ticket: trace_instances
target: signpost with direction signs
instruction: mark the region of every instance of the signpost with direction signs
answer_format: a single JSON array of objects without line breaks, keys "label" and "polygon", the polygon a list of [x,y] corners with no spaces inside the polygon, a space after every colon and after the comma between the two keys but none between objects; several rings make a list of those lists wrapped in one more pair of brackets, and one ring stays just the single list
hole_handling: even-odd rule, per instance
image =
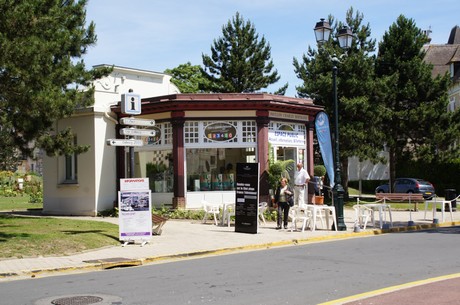
[{"label": "signpost with direction signs", "polygon": [[[130,241],[140,239],[143,246],[152,235],[151,224],[151,192],[149,186],[148,178],[140,179],[120,179],[119,203],[120,219],[120,240],[125,241],[125,245]],[[143,140],[137,139],[134,137],[152,137],[156,134],[155,130],[147,128],[155,126],[155,121],[150,119],[140,119],[132,117],[125,117],[120,119],[120,124],[130,128],[120,128],[120,134],[126,137],[125,139],[107,139],[107,145],[129,147],[129,178],[134,178],[134,147],[140,147],[144,144]],[[141,114],[141,99],[140,95],[132,93],[130,88],[130,92],[122,95],[121,110],[122,114],[137,115]],[[132,126],[138,126],[147,127],[144,129],[137,129]]]},{"label": "signpost with direction signs", "polygon": [[[129,147],[130,165],[129,172],[132,179],[134,176],[134,147],[143,146],[143,141],[133,138],[136,136],[144,136],[151,137],[155,136],[156,132],[150,129],[137,129],[133,127],[129,128],[124,128],[120,129],[120,134],[131,138],[127,139],[107,139],[107,145],[114,146],[122,146]],[[123,114],[136,115],[141,114],[141,99],[140,95],[133,93],[130,88],[130,92],[126,94],[122,94],[121,111]],[[131,117],[120,118],[120,124],[130,126],[155,127],[155,121],[151,119],[140,119]]]}]

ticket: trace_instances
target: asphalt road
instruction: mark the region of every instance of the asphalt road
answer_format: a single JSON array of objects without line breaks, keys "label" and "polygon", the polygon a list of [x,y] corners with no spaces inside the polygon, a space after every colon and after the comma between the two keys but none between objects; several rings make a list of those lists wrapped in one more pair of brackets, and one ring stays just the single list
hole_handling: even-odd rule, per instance
[{"label": "asphalt road", "polygon": [[0,305],[31,304],[38,305],[57,304],[190,304],[316,304],[387,287],[460,272],[460,227],[452,227],[426,231],[397,233],[295,246],[187,260],[138,267],[24,280],[0,283]]}]

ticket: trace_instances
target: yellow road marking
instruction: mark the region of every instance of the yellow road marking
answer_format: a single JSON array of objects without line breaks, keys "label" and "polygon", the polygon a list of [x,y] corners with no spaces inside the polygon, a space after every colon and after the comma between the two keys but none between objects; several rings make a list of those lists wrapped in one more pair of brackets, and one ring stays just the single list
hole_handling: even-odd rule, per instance
[{"label": "yellow road marking", "polygon": [[392,286],[376,290],[355,295],[335,300],[323,303],[317,305],[337,305],[359,300],[362,299],[371,297],[390,292],[392,292],[407,288],[418,286],[435,282],[460,277],[460,273],[453,274],[442,276],[411,282],[399,285]]}]

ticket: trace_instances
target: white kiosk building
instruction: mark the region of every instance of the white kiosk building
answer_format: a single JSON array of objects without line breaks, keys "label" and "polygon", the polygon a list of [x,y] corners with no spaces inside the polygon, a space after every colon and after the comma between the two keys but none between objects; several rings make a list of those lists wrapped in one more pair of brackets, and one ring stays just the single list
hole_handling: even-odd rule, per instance
[{"label": "white kiosk building", "polygon": [[[154,194],[152,204],[156,207],[167,205],[175,208],[194,209],[201,208],[203,199],[218,203],[235,200],[234,183],[236,164],[258,162],[260,166],[261,182],[259,197],[261,201],[269,201],[269,187],[266,179],[270,154],[274,160],[293,160],[303,163],[308,172],[313,175],[313,135],[315,115],[324,108],[313,104],[312,99],[303,99],[260,93],[244,93],[180,94],[178,88],[170,82],[171,76],[160,73],[119,67],[115,67],[110,75],[96,82],[94,106],[77,111],[72,117],[58,121],[54,129],[61,130],[70,126],[74,132],[76,144],[90,146],[90,151],[76,156],[46,157],[44,161],[44,214],[59,215],[77,215],[96,216],[98,212],[113,208],[116,204],[119,179],[127,177],[128,162],[135,168],[129,170],[133,177],[149,177],[150,188]],[[107,146],[106,140],[120,138],[120,119],[128,117],[120,108],[121,94],[127,94],[130,89],[141,96],[141,114],[136,118],[155,120],[155,136],[138,136],[137,140],[143,140],[143,146],[134,148],[131,155],[128,147]],[[309,193],[313,192],[313,188],[309,188]],[[313,197],[309,194],[308,201]]]},{"label": "white kiosk building", "polygon": [[[121,99],[121,94],[126,93],[131,89],[142,97],[148,97],[179,93],[178,88],[170,82],[171,76],[162,73],[114,66],[113,72],[108,76],[95,82],[95,102],[92,107],[80,109],[71,117],[60,120],[55,124],[55,130],[62,130],[70,126],[75,134],[75,142],[80,145],[90,145],[89,151],[80,155],[53,157],[44,157],[43,175],[44,179],[44,202],[43,213],[53,215],[79,215],[96,216],[98,211],[112,208],[117,197],[116,168],[117,164],[115,148],[106,145],[106,139],[119,137],[116,133],[117,118],[111,110],[111,106],[116,105]],[[107,66],[111,65],[101,65],[94,67]]]}]

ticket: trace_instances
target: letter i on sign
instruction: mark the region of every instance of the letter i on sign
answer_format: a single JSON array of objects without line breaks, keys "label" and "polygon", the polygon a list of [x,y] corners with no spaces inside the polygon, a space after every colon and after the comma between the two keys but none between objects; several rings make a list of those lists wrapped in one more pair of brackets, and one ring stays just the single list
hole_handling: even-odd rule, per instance
[{"label": "letter i on sign", "polygon": [[128,93],[126,94],[122,94],[122,103],[121,107],[122,113],[126,114],[135,115],[141,114],[141,100],[140,95],[132,93]]},{"label": "letter i on sign", "polygon": [[131,109],[132,111],[136,111],[136,99],[135,97],[131,97]]}]

